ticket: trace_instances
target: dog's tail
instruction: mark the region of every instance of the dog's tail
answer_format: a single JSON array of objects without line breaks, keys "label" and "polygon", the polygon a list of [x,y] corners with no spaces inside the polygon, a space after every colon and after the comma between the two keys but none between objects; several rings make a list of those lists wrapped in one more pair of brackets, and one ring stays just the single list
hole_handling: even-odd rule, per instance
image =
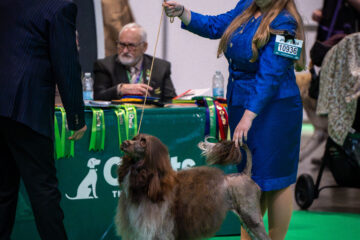
[{"label": "dog's tail", "polygon": [[74,200],[78,198],[76,195],[76,197],[72,197],[65,193],[66,198],[68,198],[70,200]]},{"label": "dog's tail", "polygon": [[202,151],[202,155],[206,156],[206,161],[208,165],[212,165],[216,164],[221,165],[236,164],[240,163],[242,158],[241,154],[240,149],[236,147],[234,142],[232,141],[225,140],[217,143],[213,143],[209,142],[207,137],[204,142],[199,143],[199,147]]},{"label": "dog's tail", "polygon": [[252,164],[252,154],[249,148],[245,143],[242,147],[245,150],[246,154],[246,165],[243,171],[246,175],[251,176]]},{"label": "dog's tail", "polygon": [[[239,164],[242,159],[240,148],[235,146],[235,142],[226,140],[216,143],[209,143],[206,138],[204,142],[199,143],[199,147],[202,151],[202,155],[206,156],[206,161],[208,165],[212,165],[216,164],[220,165]],[[247,159],[246,167],[243,172],[244,173],[250,176],[252,167],[252,156],[248,147],[245,143],[242,148],[246,151]]]}]

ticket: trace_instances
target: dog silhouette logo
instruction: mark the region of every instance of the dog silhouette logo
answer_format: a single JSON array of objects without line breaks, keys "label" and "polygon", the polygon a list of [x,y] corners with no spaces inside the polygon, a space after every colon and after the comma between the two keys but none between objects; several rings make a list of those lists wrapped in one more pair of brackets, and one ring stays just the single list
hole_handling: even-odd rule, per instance
[{"label": "dog silhouette logo", "polygon": [[92,199],[97,199],[98,197],[96,193],[97,173],[97,171],[96,166],[100,164],[101,160],[95,158],[91,158],[88,160],[87,167],[89,168],[89,172],[81,182],[77,189],[77,193],[75,197],[71,197],[67,194],[65,194],[66,197],[71,200]]}]

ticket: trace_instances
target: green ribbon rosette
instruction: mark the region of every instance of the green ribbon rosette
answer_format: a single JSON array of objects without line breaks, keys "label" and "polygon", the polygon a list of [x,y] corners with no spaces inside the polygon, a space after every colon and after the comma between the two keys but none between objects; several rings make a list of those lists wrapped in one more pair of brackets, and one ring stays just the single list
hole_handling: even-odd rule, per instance
[{"label": "green ribbon rosette", "polygon": [[63,158],[74,157],[74,141],[69,140],[68,137],[70,137],[73,133],[74,132],[67,129],[66,117],[66,113],[63,107],[56,107],[55,110],[61,112],[61,131],[59,128],[58,122],[56,116],[54,116],[54,120],[55,140],[55,158],[58,159]]},{"label": "green ribbon rosette", "polygon": [[104,150],[105,140],[105,127],[104,112],[102,109],[96,108],[90,108],[93,114],[90,143],[89,147],[89,151],[93,150],[94,151],[102,151]]},{"label": "green ribbon rosette", "polygon": [[117,116],[118,130],[119,142],[119,146],[121,145],[123,141],[130,139],[131,139],[136,135],[137,135],[138,126],[137,121],[137,114],[135,106],[127,104],[123,105],[117,106],[116,105],[115,114]]}]

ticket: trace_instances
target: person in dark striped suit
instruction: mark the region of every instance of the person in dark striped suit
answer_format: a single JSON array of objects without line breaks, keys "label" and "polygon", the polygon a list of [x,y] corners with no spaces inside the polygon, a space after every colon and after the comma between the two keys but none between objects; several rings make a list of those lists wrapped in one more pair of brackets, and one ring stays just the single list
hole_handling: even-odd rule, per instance
[{"label": "person in dark striped suit", "polygon": [[15,217],[19,187],[20,177],[23,181],[30,199],[38,231],[42,239],[50,240],[63,240],[67,238],[63,222],[63,213],[59,205],[61,197],[58,187],[54,157],[53,141],[54,129],[54,103],[55,85],[57,83],[67,115],[68,128],[76,132],[70,137],[73,141],[80,139],[86,130],[84,118],[84,106],[82,98],[81,72],[75,40],[75,24],[77,9],[75,4],[64,0],[0,0],[0,7],[0,115],[0,240],[10,239]]}]

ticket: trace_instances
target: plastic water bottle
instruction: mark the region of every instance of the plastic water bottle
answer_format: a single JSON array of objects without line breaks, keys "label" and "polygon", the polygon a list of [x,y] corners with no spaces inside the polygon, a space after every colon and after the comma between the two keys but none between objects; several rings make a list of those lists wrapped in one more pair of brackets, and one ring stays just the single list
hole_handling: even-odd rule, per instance
[{"label": "plastic water bottle", "polygon": [[222,71],[216,71],[216,72],[213,77],[212,81],[213,97],[219,97],[223,98],[224,96],[224,78],[221,72]]},{"label": "plastic water bottle", "polygon": [[90,72],[86,72],[83,79],[83,99],[86,101],[93,100],[93,80]]}]

